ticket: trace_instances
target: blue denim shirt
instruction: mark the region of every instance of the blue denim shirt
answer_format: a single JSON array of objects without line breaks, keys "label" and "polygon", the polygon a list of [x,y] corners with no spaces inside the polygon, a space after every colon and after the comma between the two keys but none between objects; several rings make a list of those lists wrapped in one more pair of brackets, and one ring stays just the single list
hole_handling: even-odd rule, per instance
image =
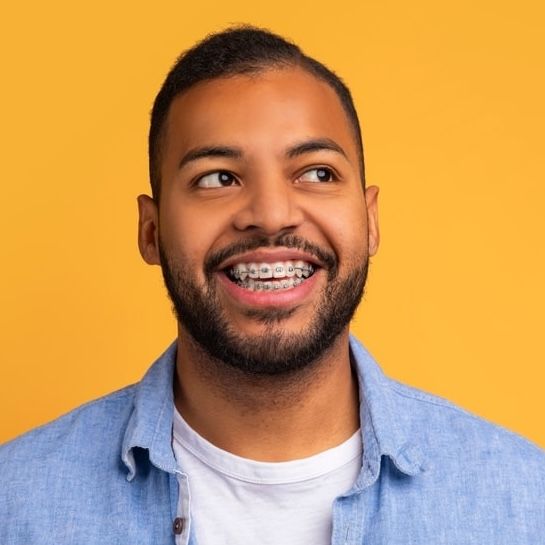
[{"label": "blue denim shirt", "polygon": [[[333,502],[333,545],[545,545],[545,453],[527,440],[472,415],[446,401],[386,378],[365,349],[352,337],[351,352],[360,383],[361,419],[364,450],[362,469],[353,488]],[[30,432],[0,448],[0,545],[197,545],[191,528],[187,476],[178,468],[172,451],[173,381],[176,350],[174,343],[153,365],[140,383],[85,405],[47,425]]]}]

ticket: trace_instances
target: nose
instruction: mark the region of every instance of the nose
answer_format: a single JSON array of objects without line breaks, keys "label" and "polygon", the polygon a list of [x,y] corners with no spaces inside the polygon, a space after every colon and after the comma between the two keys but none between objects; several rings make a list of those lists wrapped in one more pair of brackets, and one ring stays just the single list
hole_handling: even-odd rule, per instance
[{"label": "nose", "polygon": [[296,191],[292,182],[280,176],[268,176],[249,181],[244,188],[244,196],[240,207],[236,213],[233,222],[236,229],[241,231],[252,230],[257,230],[268,236],[273,236],[281,232],[295,229],[303,222],[303,214],[298,201]]}]

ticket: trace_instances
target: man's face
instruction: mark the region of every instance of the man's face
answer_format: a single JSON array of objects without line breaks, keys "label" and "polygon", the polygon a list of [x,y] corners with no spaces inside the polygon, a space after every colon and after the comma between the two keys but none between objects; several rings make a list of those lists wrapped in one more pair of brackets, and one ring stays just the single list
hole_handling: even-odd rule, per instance
[{"label": "man's face", "polygon": [[167,120],[161,162],[161,197],[158,211],[151,199],[141,198],[141,250],[147,262],[161,263],[166,284],[182,328],[213,357],[251,373],[276,374],[301,368],[320,356],[346,328],[363,292],[369,255],[374,255],[378,242],[376,215],[377,188],[362,189],[357,149],[352,129],[338,97],[328,85],[299,68],[267,70],[254,75],[223,78],[197,84],[173,101]]}]

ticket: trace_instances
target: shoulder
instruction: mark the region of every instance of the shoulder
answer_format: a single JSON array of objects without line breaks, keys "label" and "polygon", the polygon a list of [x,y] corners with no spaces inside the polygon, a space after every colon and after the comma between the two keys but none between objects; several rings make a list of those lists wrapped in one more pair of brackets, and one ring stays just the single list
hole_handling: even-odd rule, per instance
[{"label": "shoulder", "polygon": [[97,448],[111,450],[116,448],[118,453],[123,437],[124,430],[132,410],[135,386],[130,386],[85,404],[49,423],[32,430],[0,446],[0,490],[6,491],[10,483],[21,482],[21,477],[42,474],[49,467],[53,467],[56,461],[66,465],[73,461],[82,467],[91,457],[96,456]]},{"label": "shoulder", "polygon": [[501,463],[508,461],[519,464],[521,457],[525,460],[524,471],[537,471],[540,477],[545,482],[545,451],[524,437],[474,414],[450,401],[441,397],[402,383],[385,375],[374,359],[360,342],[351,336],[350,345],[363,387],[364,395],[368,395],[372,398],[368,403],[373,417],[378,417],[381,422],[381,432],[386,436],[391,435],[393,429],[398,430],[400,438],[415,444],[431,459],[435,459],[437,464],[448,466],[449,462],[483,465],[486,461]]},{"label": "shoulder", "polygon": [[[149,527],[159,534],[161,530],[155,520],[164,524],[164,507],[156,491],[164,486],[164,478],[155,477],[146,493],[138,485],[132,487],[128,479],[128,468],[122,456],[125,441],[137,413],[138,387],[132,386],[86,404],[48,424],[35,429],[0,447],[0,544],[12,545],[40,543],[46,545],[76,543],[118,543],[138,540],[134,532],[142,532],[142,527],[134,525],[134,514],[149,520]],[[139,485],[144,480],[135,480]]]},{"label": "shoulder", "polygon": [[534,488],[542,494],[545,493],[545,451],[527,439],[516,433],[476,415],[445,399],[387,378],[387,384],[397,401],[397,405],[405,414],[412,434],[417,437],[422,449],[428,453],[431,464],[451,469],[455,467],[467,474],[476,473],[494,475],[515,486],[519,485]]}]

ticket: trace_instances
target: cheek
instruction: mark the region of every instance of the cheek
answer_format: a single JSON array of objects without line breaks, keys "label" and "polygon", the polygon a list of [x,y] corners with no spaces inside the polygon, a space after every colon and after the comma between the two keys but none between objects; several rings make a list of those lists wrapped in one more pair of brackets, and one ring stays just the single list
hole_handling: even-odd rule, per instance
[{"label": "cheek", "polygon": [[183,206],[178,203],[165,207],[164,213],[160,220],[160,234],[164,245],[168,247],[173,256],[186,261],[193,270],[202,269],[205,258],[210,251],[221,246],[222,241],[228,229],[220,211],[205,210],[191,203]]},{"label": "cheek", "polygon": [[342,203],[332,203],[327,207],[322,207],[319,214],[316,208],[311,221],[319,226],[329,245],[337,254],[341,262],[359,260],[363,256],[367,256],[368,248],[368,235],[366,209],[356,201],[343,200]]},{"label": "cheek", "polygon": [[194,213],[189,209],[171,204],[163,209],[160,218],[160,236],[163,244],[169,251],[175,259],[189,260],[193,261],[198,258],[199,249],[205,245],[206,232],[205,225],[200,224]]}]

